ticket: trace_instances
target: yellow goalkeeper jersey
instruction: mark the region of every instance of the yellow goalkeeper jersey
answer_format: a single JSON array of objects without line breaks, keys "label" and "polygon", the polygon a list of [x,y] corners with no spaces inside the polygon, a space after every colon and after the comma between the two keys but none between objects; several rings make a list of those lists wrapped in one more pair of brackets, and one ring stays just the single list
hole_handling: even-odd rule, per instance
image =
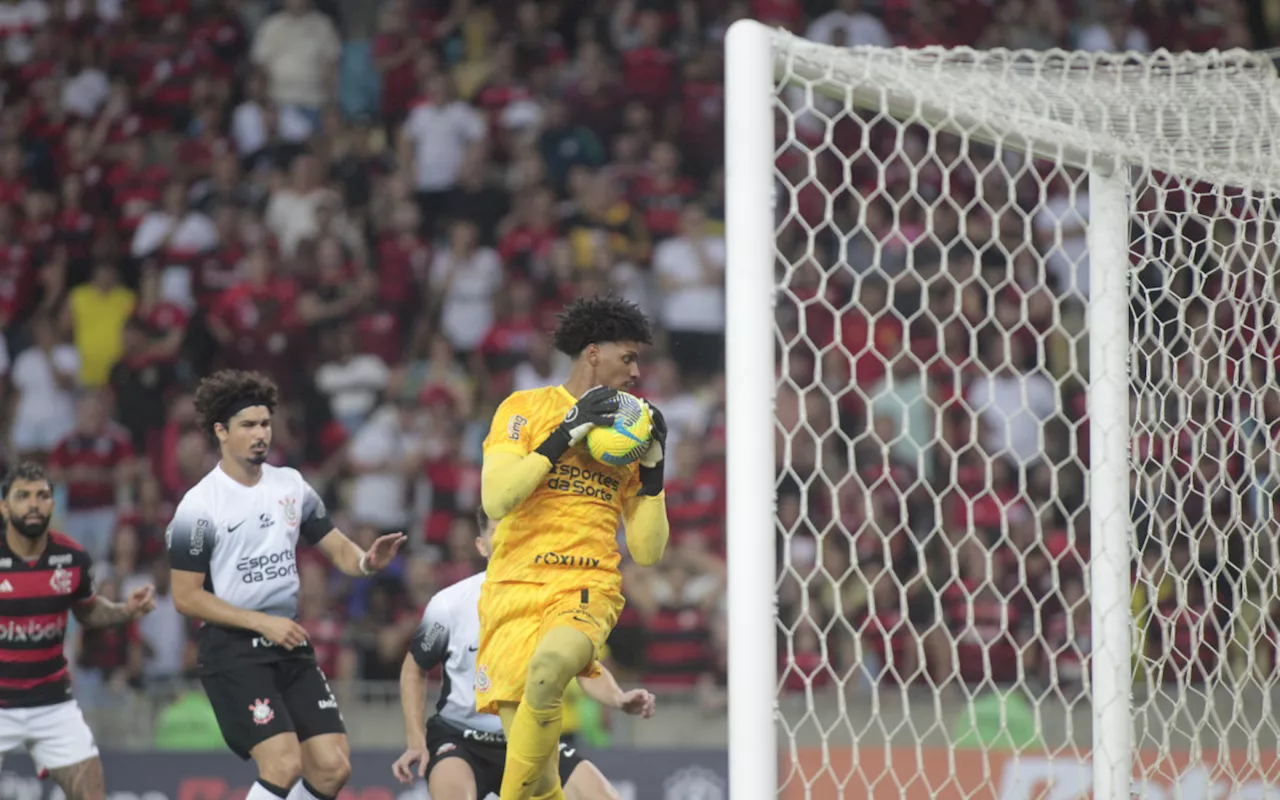
[{"label": "yellow goalkeeper jersey", "polygon": [[[637,463],[617,468],[595,461],[581,443],[571,448],[552,466],[544,481],[521,503],[500,521],[494,535],[494,549],[488,565],[488,580],[597,587],[621,592],[620,555],[616,538],[625,500],[633,498],[640,488]],[[561,422],[576,400],[562,385],[513,393],[498,407],[483,446],[485,457],[504,451],[523,456],[533,451]]]}]

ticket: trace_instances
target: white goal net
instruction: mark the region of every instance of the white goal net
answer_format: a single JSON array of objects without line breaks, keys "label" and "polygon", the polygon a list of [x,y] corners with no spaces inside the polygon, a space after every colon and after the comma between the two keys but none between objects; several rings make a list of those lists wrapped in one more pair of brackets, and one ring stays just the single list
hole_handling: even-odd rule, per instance
[{"label": "white goal net", "polygon": [[[764,507],[748,466],[761,445],[742,441],[755,400],[730,431],[730,514],[731,642],[740,658],[773,650],[741,576],[760,575],[758,548],[774,546],[777,671],[739,666],[736,709],[751,705],[744,693],[774,678],[778,795],[789,798],[1243,798],[1280,796],[1278,670],[1280,599],[1276,514],[1280,509],[1280,300],[1277,295],[1280,85],[1268,58],[1243,52],[1139,57],[1055,52],[834,50],[777,33],[748,32],[729,51],[729,219],[731,316],[752,314],[751,257],[764,238],[750,222],[771,218],[774,367],[768,377],[747,351],[765,344],[747,319],[729,331],[729,392],[735,402],[769,379],[775,440],[769,530],[751,520]],[[747,76],[734,74],[750,39],[772,44],[772,158],[745,128],[758,104]],[[731,717],[733,797],[770,796],[745,780],[775,777]]]}]

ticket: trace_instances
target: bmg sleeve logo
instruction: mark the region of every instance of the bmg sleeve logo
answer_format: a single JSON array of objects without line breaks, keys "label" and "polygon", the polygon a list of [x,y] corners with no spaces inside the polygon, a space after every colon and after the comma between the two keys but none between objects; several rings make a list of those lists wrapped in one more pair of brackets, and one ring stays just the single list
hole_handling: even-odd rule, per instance
[{"label": "bmg sleeve logo", "polygon": [[508,422],[507,431],[508,438],[513,441],[519,441],[521,436],[522,429],[528,424],[528,418],[518,414],[512,416]]}]

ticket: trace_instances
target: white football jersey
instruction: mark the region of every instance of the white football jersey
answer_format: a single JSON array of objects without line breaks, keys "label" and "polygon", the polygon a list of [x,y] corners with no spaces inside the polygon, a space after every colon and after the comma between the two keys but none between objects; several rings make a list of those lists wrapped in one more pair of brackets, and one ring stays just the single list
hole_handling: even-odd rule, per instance
[{"label": "white football jersey", "polygon": [[217,466],[183,497],[167,530],[166,541],[172,569],[206,573],[206,589],[235,607],[295,619],[299,584],[296,553],[299,536],[314,544],[334,529],[322,500],[295,469],[263,465],[261,478],[252,488],[235,481]]},{"label": "white football jersey", "polygon": [[410,651],[421,669],[430,670],[439,663],[444,663],[444,680],[436,710],[440,717],[458,727],[493,734],[502,734],[501,720],[497,715],[477,713],[475,700],[476,660],[480,635],[479,604],[481,591],[486,575],[481,572],[446,588],[435,594],[425,609],[422,620],[413,638]]}]

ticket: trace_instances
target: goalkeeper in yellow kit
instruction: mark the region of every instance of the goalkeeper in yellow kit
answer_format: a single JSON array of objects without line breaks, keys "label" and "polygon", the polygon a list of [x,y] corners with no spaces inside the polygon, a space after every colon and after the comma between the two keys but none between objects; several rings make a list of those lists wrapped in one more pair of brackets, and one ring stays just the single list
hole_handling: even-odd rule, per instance
[{"label": "goalkeeper in yellow kit", "polygon": [[590,298],[571,303],[560,316],[554,339],[555,347],[575,359],[568,379],[563,386],[516,392],[499,405],[483,447],[482,504],[489,517],[500,520],[480,599],[480,642],[476,665],[476,702],[478,711],[499,714],[509,742],[500,800],[563,800],[556,763],[565,690],[573,677],[598,675],[597,653],[605,643],[624,605],[616,533],[621,518],[630,555],[642,566],[658,563],[668,540],[668,525],[663,490],[663,464],[666,427],[660,412],[650,405],[653,425],[652,442],[641,460],[625,467],[610,467],[594,460],[580,444],[593,426],[611,424],[619,406],[618,391],[634,386],[639,376],[639,348],[652,340],[649,323],[637,306],[615,298]]}]

